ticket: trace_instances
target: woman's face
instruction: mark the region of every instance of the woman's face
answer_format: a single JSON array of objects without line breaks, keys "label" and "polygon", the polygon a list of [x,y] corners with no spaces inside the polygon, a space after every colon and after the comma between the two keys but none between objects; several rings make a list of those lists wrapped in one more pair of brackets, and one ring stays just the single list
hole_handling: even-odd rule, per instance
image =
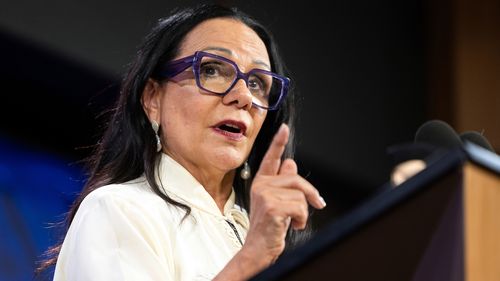
[{"label": "woman's face", "polygon": [[[243,80],[239,80],[232,90],[223,97],[210,94],[198,88],[191,67],[184,72],[159,86],[158,119],[161,126],[163,150],[189,170],[196,169],[203,170],[203,173],[218,172],[226,173],[238,167],[246,160],[265,119],[267,111],[251,106],[252,96]],[[198,51],[203,51],[223,56],[235,62],[243,73],[255,68],[270,70],[270,60],[264,43],[254,31],[244,24],[234,19],[218,18],[204,21],[188,33],[181,44],[179,54],[175,59],[191,55]],[[236,134],[228,127],[236,127]]]}]

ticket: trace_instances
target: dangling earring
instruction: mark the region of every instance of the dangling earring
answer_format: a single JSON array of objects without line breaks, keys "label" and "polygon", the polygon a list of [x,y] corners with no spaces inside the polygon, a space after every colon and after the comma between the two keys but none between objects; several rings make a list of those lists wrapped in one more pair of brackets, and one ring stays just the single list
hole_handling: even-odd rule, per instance
[{"label": "dangling earring", "polygon": [[155,120],[151,121],[152,128],[155,134],[157,145],[157,152],[161,151],[162,147],[162,146],[159,135],[158,134],[159,129],[159,125]]},{"label": "dangling earring", "polygon": [[251,174],[251,171],[250,166],[249,166],[247,161],[245,161],[243,169],[240,171],[240,175],[242,179],[246,180],[250,178]]}]

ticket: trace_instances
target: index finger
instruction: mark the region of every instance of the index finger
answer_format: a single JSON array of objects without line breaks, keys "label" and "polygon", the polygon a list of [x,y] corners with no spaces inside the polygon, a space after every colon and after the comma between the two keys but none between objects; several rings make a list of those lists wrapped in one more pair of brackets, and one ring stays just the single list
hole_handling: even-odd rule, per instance
[{"label": "index finger", "polygon": [[286,144],[288,143],[289,133],[289,129],[287,125],[283,123],[278,130],[273,139],[261,163],[256,175],[277,175],[281,165],[281,157],[285,149]]}]

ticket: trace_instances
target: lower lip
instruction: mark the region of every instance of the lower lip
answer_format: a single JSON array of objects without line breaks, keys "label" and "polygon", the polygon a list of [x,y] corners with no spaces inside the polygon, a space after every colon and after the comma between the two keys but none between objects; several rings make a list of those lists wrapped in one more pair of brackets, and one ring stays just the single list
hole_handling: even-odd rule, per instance
[{"label": "lower lip", "polygon": [[237,141],[239,141],[243,139],[244,135],[241,133],[234,133],[220,129],[216,127],[214,127],[213,130],[217,133],[225,137],[230,140]]}]

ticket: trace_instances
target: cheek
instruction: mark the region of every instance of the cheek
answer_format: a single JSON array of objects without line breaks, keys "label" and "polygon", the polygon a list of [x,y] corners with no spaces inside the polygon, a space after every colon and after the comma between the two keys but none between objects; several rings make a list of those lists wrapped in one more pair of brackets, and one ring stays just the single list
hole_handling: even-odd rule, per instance
[{"label": "cheek", "polygon": [[253,110],[252,114],[252,118],[254,123],[254,126],[253,139],[255,139],[259,132],[264,122],[267,115],[267,111],[262,109],[256,108],[255,109],[251,109]]},{"label": "cheek", "polygon": [[207,125],[211,115],[220,99],[219,97],[204,95],[200,94],[196,85],[186,83],[186,85],[180,85],[174,84],[168,85],[161,100],[161,113],[162,123],[164,127],[163,135],[167,140],[170,136],[183,138],[188,140],[199,141],[203,137],[204,129]]},{"label": "cheek", "polygon": [[199,125],[200,117],[202,113],[197,102],[199,102],[188,93],[182,93],[165,94],[162,100],[162,108],[161,112],[162,124],[164,128],[164,133],[165,137],[172,136],[182,136],[190,132],[194,131],[185,129],[187,128],[193,128],[193,126]]}]

